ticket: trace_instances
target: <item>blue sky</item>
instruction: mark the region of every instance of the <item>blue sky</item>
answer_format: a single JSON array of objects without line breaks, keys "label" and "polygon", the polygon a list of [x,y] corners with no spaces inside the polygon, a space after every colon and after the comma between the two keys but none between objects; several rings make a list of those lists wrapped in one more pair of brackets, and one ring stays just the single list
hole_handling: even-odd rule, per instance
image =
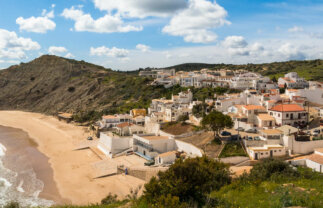
[{"label": "blue sky", "polygon": [[208,0],[70,0],[0,0],[0,68],[5,68],[13,64],[29,61],[43,54],[52,54],[87,61],[115,69],[126,70],[133,70],[142,67],[161,67],[190,62],[221,63],[259,63],[276,61],[314,59],[323,58],[323,0],[317,0],[223,0],[214,1]]}]

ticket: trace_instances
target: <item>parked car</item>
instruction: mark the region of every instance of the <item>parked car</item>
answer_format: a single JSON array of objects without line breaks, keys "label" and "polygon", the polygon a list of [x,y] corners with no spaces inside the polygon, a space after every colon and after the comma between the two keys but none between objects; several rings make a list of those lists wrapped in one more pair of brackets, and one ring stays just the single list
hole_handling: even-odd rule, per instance
[{"label": "parked car", "polygon": [[221,134],[221,136],[231,136],[231,133],[227,131],[222,131]]},{"label": "parked car", "polygon": [[240,127],[239,127],[235,130],[238,131],[244,131],[244,128]]},{"label": "parked car", "polygon": [[90,136],[86,139],[88,140],[92,140],[94,139]]},{"label": "parked car", "polygon": [[314,130],[312,135],[314,136],[318,136],[321,132],[321,130],[320,129],[316,129]]},{"label": "parked car", "polygon": [[260,139],[260,137],[259,136],[255,136],[254,139],[254,140],[259,141]]},{"label": "parked car", "polygon": [[247,130],[244,132],[251,133],[257,133],[258,132],[257,129],[253,128],[251,128]]},{"label": "parked car", "polygon": [[149,160],[149,161],[144,163],[145,166],[151,166],[155,164],[155,161],[153,160]]}]

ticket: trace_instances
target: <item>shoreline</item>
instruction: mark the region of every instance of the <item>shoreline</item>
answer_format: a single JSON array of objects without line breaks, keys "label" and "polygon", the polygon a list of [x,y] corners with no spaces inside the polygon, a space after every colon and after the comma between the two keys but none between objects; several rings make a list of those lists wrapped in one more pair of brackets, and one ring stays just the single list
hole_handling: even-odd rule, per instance
[{"label": "shoreline", "polygon": [[[39,198],[52,201],[56,204],[67,204],[70,202],[67,200],[62,198],[59,193],[53,176],[53,171],[48,161],[49,158],[47,157],[37,149],[37,144],[31,139],[27,133],[20,129],[9,127],[0,126],[0,144],[4,146],[5,150],[6,150],[2,160],[3,167],[17,174],[17,179],[19,179],[19,184],[21,185],[20,190],[29,192],[32,191],[30,194],[43,190],[39,194]],[[31,183],[38,183],[40,189],[34,190],[29,190]],[[27,190],[23,189],[26,185]],[[29,181],[32,180],[33,182]]]},{"label": "shoreline", "polygon": [[51,116],[46,116],[42,114],[17,111],[0,111],[0,125],[20,129],[28,133],[29,137],[37,144],[37,149],[46,156],[53,171],[53,177],[59,193],[61,197],[68,200],[74,205],[86,205],[96,203],[100,203],[101,200],[110,193],[117,194],[119,198],[123,198],[127,196],[131,190],[143,185],[144,181],[131,176],[119,175],[111,176],[106,178],[94,179],[91,176],[92,173],[91,164],[101,160],[90,150],[73,151],[75,144],[85,140],[89,135],[84,127],[76,126],[62,122]]}]

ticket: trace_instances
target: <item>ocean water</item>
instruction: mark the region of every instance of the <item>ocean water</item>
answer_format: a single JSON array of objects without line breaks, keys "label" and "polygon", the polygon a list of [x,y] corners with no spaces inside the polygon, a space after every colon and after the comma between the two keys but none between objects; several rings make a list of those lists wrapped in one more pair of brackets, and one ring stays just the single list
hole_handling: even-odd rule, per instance
[{"label": "ocean water", "polygon": [[5,167],[4,164],[7,158],[7,149],[4,145],[0,143],[0,208],[10,202],[17,202],[23,207],[46,207],[50,206],[54,204],[54,202],[49,200],[39,198],[39,195],[42,191],[44,187],[44,183],[36,177],[36,173],[31,166],[25,164],[21,164],[18,157],[9,157],[10,163],[16,164],[20,167],[15,172]]}]

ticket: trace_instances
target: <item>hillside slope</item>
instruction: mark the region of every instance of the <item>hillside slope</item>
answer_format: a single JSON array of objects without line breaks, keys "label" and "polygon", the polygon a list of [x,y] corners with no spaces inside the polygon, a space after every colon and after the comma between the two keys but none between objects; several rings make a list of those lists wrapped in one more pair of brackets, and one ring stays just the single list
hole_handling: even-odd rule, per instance
[{"label": "hillside slope", "polygon": [[151,81],[133,74],[122,72],[117,72],[98,66],[81,61],[77,61],[54,56],[45,55],[30,62],[10,67],[10,68],[0,71],[0,109],[15,109],[39,112],[51,114],[61,111],[69,112],[88,111],[93,110],[98,111],[102,111],[114,109],[118,106],[125,106],[128,104],[134,106],[139,105],[147,105],[151,98],[159,97],[163,90],[162,88],[155,89],[147,84]]}]

